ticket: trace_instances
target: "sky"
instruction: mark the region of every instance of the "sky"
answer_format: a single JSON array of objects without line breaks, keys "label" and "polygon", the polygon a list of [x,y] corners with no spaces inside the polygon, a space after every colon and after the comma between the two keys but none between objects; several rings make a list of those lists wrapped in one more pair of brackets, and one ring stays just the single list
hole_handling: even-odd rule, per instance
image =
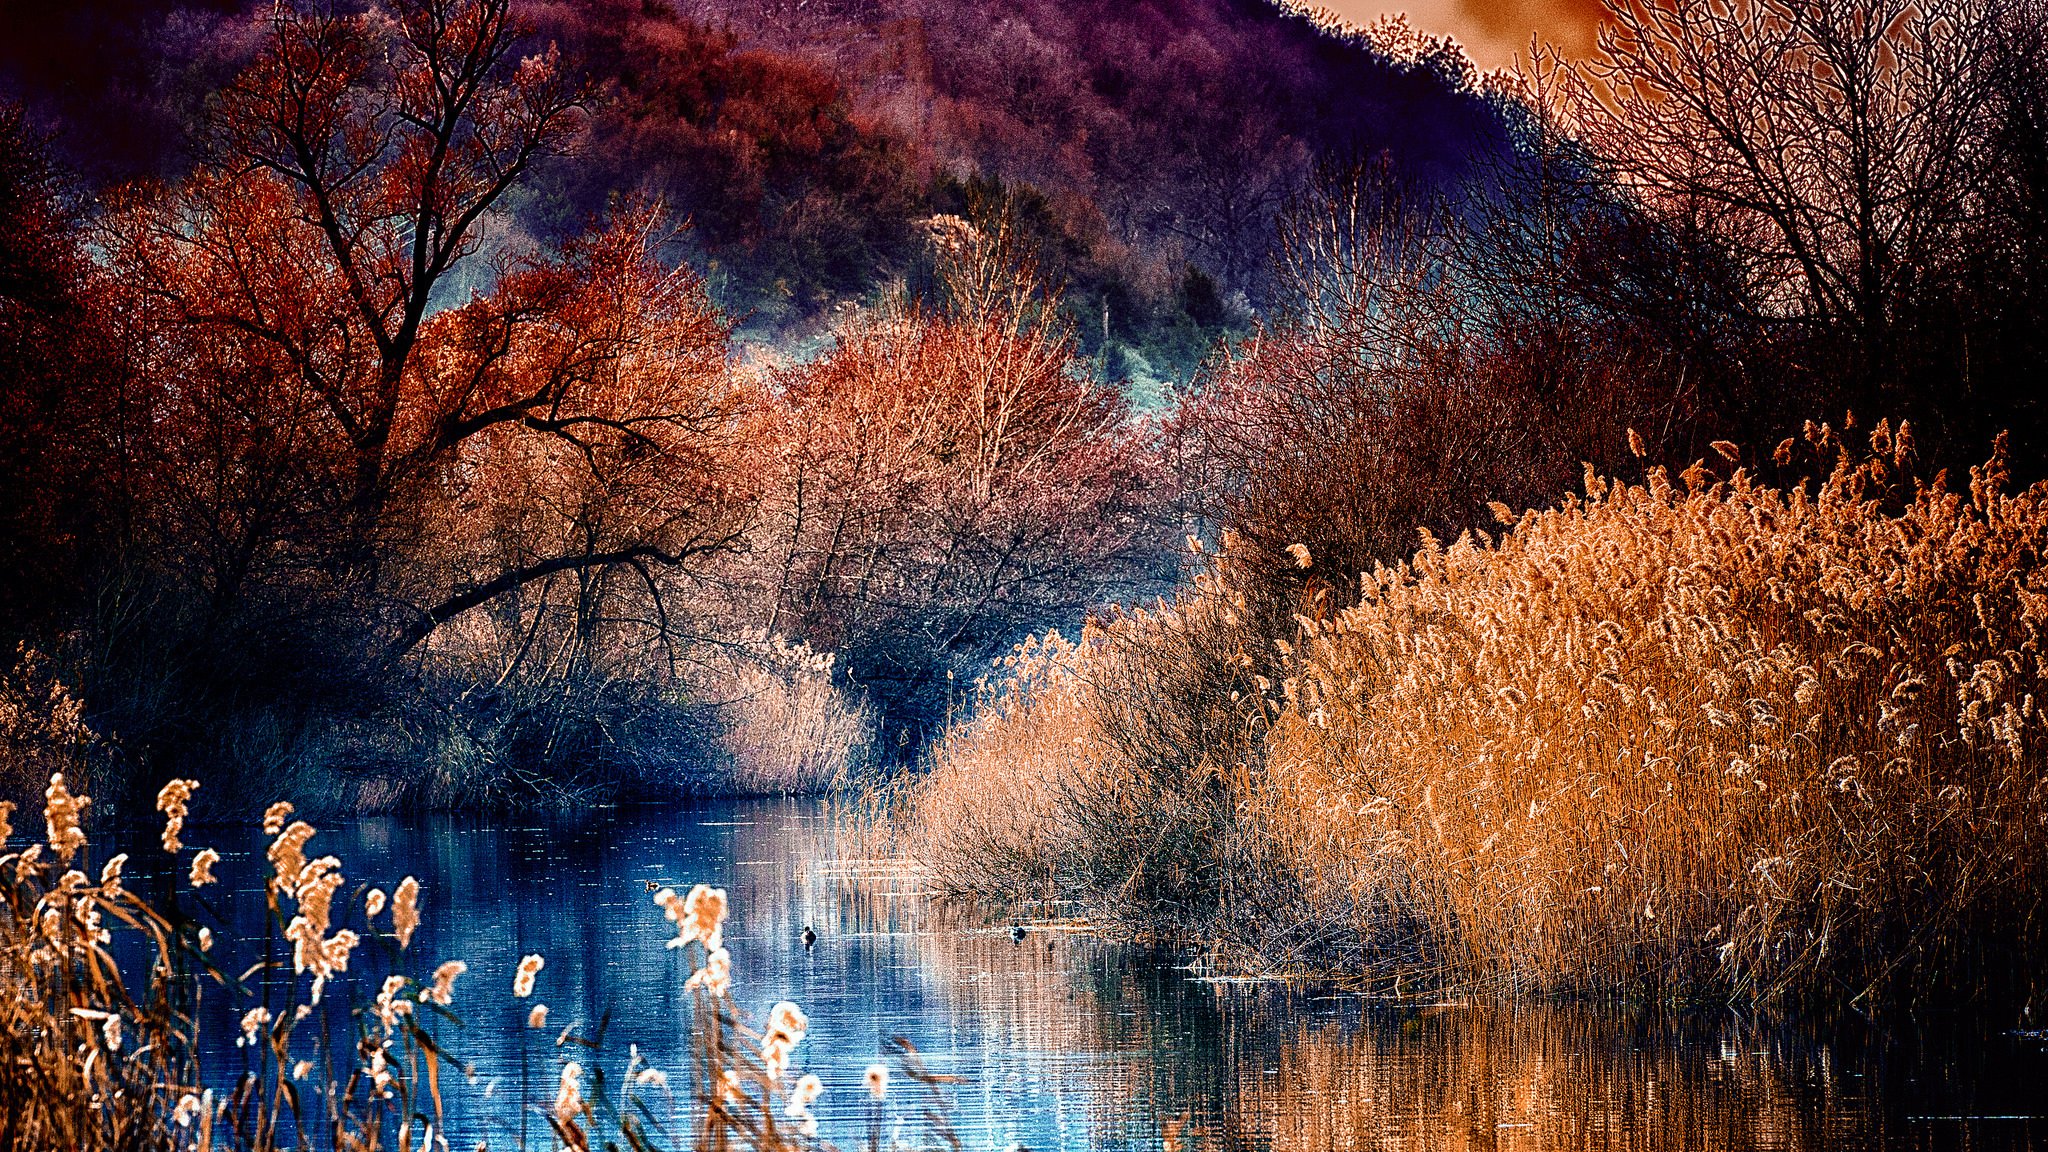
[{"label": "sky", "polygon": [[1384,16],[1405,13],[1413,26],[1427,32],[1452,35],[1483,68],[1496,68],[1510,63],[1516,54],[1527,49],[1532,33],[1578,57],[1592,52],[1594,31],[1602,9],[1601,0],[1320,0],[1318,4],[1353,22],[1366,25]]}]

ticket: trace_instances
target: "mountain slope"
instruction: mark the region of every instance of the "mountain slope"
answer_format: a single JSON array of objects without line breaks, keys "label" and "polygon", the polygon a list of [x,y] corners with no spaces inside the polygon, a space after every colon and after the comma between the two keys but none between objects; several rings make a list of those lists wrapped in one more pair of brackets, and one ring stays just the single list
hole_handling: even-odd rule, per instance
[{"label": "mountain slope", "polygon": [[[579,156],[549,172],[521,205],[526,227],[545,232],[574,227],[622,189],[656,195],[694,223],[693,245],[728,307],[763,339],[789,338],[814,329],[836,304],[916,271],[923,217],[1008,206],[1050,277],[1065,286],[1087,350],[1136,375],[1180,376],[1219,334],[1243,323],[1259,306],[1274,216],[1320,157],[1374,155],[1424,183],[1451,178],[1501,138],[1496,111],[1452,54],[1405,62],[1263,0],[531,0],[523,5],[539,43],[556,42],[601,88]],[[0,81],[57,133],[60,152],[100,181],[178,169],[206,92],[261,44],[260,14],[235,14],[231,0],[89,0],[64,16],[10,1],[0,16]]]}]

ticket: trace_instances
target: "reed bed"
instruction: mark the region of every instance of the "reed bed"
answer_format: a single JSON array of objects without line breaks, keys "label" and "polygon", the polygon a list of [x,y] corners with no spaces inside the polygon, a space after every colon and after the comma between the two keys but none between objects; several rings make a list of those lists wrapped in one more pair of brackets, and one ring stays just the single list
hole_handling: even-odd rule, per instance
[{"label": "reed bed", "polygon": [[724,791],[739,794],[813,794],[852,784],[872,759],[877,719],[871,706],[834,683],[834,657],[773,635],[759,635],[736,647],[737,654],[716,664],[706,660],[697,690],[698,698],[714,700],[718,746],[730,767],[718,783]]},{"label": "reed bed", "polygon": [[[1478,530],[1362,576],[1351,606],[1330,609],[1328,590],[1304,580],[1285,634],[1257,625],[1258,592],[1226,550],[1176,603],[1095,626],[1080,644],[1035,644],[975,717],[941,742],[930,778],[900,809],[916,851],[960,893],[1061,895],[1206,939],[1254,966],[1331,972],[1400,989],[1448,987],[1681,999],[1868,1001],[1946,993],[2034,997],[2048,861],[2042,630],[2048,623],[2048,486],[2009,493],[2002,446],[1961,491],[1911,478],[1911,431],[1880,425],[1854,453],[1825,425],[1780,445],[1770,469],[1826,461],[1825,478],[1771,486],[1740,466],[1734,444],[1674,480],[1654,466],[1636,483],[1587,475],[1585,491],[1546,511],[1497,510],[1499,537]],[[1131,899],[1179,833],[1198,830],[1209,838],[1167,862],[1184,870],[1170,901]]]}]

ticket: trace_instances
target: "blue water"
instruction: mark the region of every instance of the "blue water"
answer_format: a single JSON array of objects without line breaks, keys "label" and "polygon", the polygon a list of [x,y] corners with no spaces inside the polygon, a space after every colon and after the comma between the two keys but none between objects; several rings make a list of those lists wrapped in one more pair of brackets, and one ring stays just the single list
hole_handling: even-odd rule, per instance
[{"label": "blue water", "polygon": [[[443,1045],[476,1073],[445,1086],[450,1148],[553,1147],[539,1114],[519,1108],[551,1101],[561,1059],[592,1063],[589,1050],[554,1043],[564,1027],[591,1038],[605,1021],[603,1065],[617,1072],[630,1044],[683,1087],[690,1055],[689,960],[661,945],[672,932],[646,887],[706,882],[728,889],[735,912],[727,931],[738,1005],[759,1017],[778,999],[800,1003],[812,1021],[795,1066],[823,1078],[822,1136],[846,1147],[866,1146],[869,1112],[860,1077],[894,1036],[911,1040],[934,1071],[959,1076],[944,1111],[966,1149],[1160,1149],[1175,1132],[1181,1147],[1304,1149],[2048,1149],[2048,1042],[1989,1025],[1765,1025],[1725,1012],[1678,1018],[1581,1007],[1481,1005],[1400,1006],[1301,989],[1206,979],[1168,957],[1044,924],[1014,942],[1007,925],[976,926],[931,905],[915,877],[852,856],[821,803],[757,801],[614,813],[582,830],[440,818],[370,818],[319,833],[307,853],[340,856],[358,929],[361,885],[420,878],[424,921],[403,962],[422,977],[443,959],[466,960],[449,1020],[434,1025]],[[253,827],[191,830],[187,842],[222,850],[221,886],[207,889],[222,939],[261,940],[264,837]],[[207,1080],[225,1088],[252,1057],[231,1042],[242,1004],[213,989],[204,1002]],[[358,980],[329,991],[332,1035],[346,1044],[339,1009],[370,998],[385,969],[369,949],[359,953]],[[524,1027],[529,1002],[510,995],[513,968],[530,951],[546,956],[534,1000],[550,1006],[546,1030]],[[902,1116],[906,1141],[932,1139],[899,1091],[884,1133]],[[215,952],[231,970],[261,958],[260,946],[223,943]],[[806,923],[819,933],[813,951],[799,940]]]}]

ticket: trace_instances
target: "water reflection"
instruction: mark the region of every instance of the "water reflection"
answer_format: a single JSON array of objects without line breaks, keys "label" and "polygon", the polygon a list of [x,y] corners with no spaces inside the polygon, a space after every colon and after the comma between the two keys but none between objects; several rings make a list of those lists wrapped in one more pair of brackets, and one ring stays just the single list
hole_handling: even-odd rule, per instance
[{"label": "water reflection", "polygon": [[[1430,1150],[2048,1149],[2048,1060],[2042,1042],[1981,1029],[1963,1043],[1941,1028],[1893,1033],[1882,1043],[1860,1029],[1763,1027],[1728,1014],[1675,1019],[1565,1006],[1399,1006],[1268,986],[1201,980],[1168,960],[1044,924],[1024,935],[955,923],[884,863],[850,858],[821,805],[777,800],[625,814],[580,831],[448,820],[371,819],[317,836],[313,850],[341,856],[350,881],[390,888],[407,873],[422,879],[425,918],[408,959],[420,972],[447,958],[467,961],[454,1004],[463,1026],[441,1025],[443,1043],[478,1069],[478,1086],[451,1094],[451,1147],[517,1141],[521,1092],[533,1103],[552,1093],[563,1026],[587,1035],[608,1020],[607,1048],[636,1044],[653,1065],[676,1071],[688,1060],[687,970],[648,887],[706,881],[729,889],[736,915],[728,930],[737,999],[755,1013],[786,997],[809,1009],[813,1025],[796,1065],[825,1080],[825,1135],[851,1147],[865,1139],[864,1069],[895,1035],[915,1042],[934,1070],[964,1077],[952,1100],[954,1125],[968,1148],[1157,1148],[1177,1130],[1183,1147]],[[243,937],[262,935],[261,840],[253,831],[206,828],[189,841],[217,844],[229,858],[216,871],[229,885],[215,905]],[[208,1000],[211,1074],[230,1080],[246,1056],[227,1042],[242,1006]],[[515,964],[528,951],[547,957],[535,998],[551,1007],[545,1033],[523,1027],[528,1003],[509,995]],[[330,995],[366,1001],[375,988],[344,988]],[[530,1117],[526,1133],[542,1146],[544,1129]],[[807,923],[819,936],[809,951],[800,936]]]}]

